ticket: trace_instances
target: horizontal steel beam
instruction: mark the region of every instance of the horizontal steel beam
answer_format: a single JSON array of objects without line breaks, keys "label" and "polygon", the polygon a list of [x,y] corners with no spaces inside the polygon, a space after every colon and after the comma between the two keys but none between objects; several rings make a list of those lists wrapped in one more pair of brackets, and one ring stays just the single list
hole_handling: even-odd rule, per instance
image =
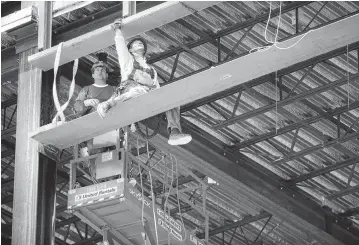
[{"label": "horizontal steel beam", "polygon": [[347,210],[343,213],[339,214],[339,216],[344,217],[349,217],[354,216],[359,214],[359,207],[354,207],[356,208],[352,208]]},{"label": "horizontal steel beam", "polygon": [[1,109],[3,109],[13,105],[17,104],[17,96],[15,95],[5,101],[3,102],[1,102]]},{"label": "horizontal steel beam", "polygon": [[327,201],[328,200],[332,200],[335,199],[348,195],[359,192],[359,185],[355,185],[357,186],[352,186],[344,189],[340,191],[334,193],[326,196]]},{"label": "horizontal steel beam", "polygon": [[[181,111],[182,113],[196,108],[206,104],[223,98],[245,90],[250,87],[253,87],[269,81],[271,78],[271,74],[269,74],[249,81],[243,85],[243,84],[233,87],[232,88],[212,95],[199,100],[197,100],[186,105],[181,107]],[[329,52],[304,61],[284,69],[278,71],[276,76],[280,77],[302,69],[312,65],[338,56],[347,52],[347,46]],[[359,41],[349,45],[349,51],[357,50],[359,47]]]},{"label": "horizontal steel beam", "polygon": [[4,158],[14,155],[15,153],[13,150],[9,149],[1,153],[1,158]]},{"label": "horizontal steel beam", "polygon": [[66,225],[80,221],[81,219],[75,216],[72,217],[67,219],[56,223],[55,228],[57,229]]},{"label": "horizontal steel beam", "polygon": [[16,126],[13,126],[13,127],[3,130],[1,130],[1,137],[4,138],[12,136],[16,134]]},{"label": "horizontal steel beam", "polygon": [[[305,126],[319,121],[325,118],[320,114],[306,119],[295,122],[288,126],[283,127],[261,135],[255,136],[252,138],[239,143],[229,147],[232,151],[233,150],[244,148],[262,141],[266,139],[269,139],[289,132]],[[332,111],[326,112],[328,116],[334,116],[355,109],[359,107],[359,101],[355,101],[349,105],[349,108],[347,105],[337,108]]]},{"label": "horizontal steel beam", "polygon": [[[245,120],[256,116],[270,111],[276,108],[276,106],[281,107],[299,101],[297,100],[302,100],[317,93],[321,93],[327,90],[329,90],[342,85],[348,82],[348,78],[343,78],[333,82],[329,83],[325,85],[317,87],[293,96],[291,96],[283,100],[261,107],[257,109],[252,110],[249,112],[236,116],[224,121],[217,124],[212,127],[217,130],[221,128],[232,124],[236,122]],[[359,77],[359,73],[354,74],[356,75],[351,75],[349,79],[354,80]]]},{"label": "horizontal steel beam", "polygon": [[301,175],[295,178],[285,181],[288,184],[292,185],[306,180],[311,179],[320,175],[327,173],[343,168],[347,167],[356,163],[359,162],[359,160],[357,159],[350,159],[343,162],[334,164],[330,166],[326,167],[310,172],[306,174]]},{"label": "horizontal steel beam", "polygon": [[[230,27],[220,31],[214,35],[210,36],[214,39],[221,37],[226,36],[237,31],[250,27],[263,21],[267,20],[268,16],[268,13],[266,13],[246,21],[235,24]],[[148,62],[152,64],[177,54],[179,52],[186,51],[182,48],[178,47],[159,54],[152,57],[148,59]],[[282,8],[282,14],[289,12],[295,9],[309,4],[311,2],[294,2]],[[187,44],[186,46],[191,49],[199,46],[209,42],[209,38],[203,38],[196,41]],[[271,14],[272,17],[279,15],[279,9],[274,9]]]},{"label": "horizontal steel beam", "polygon": [[102,241],[103,239],[102,235],[98,235],[100,234],[94,236],[94,237],[84,240],[78,242],[73,244],[74,245],[88,245],[97,244],[97,243]]},{"label": "horizontal steel beam", "polygon": [[[220,233],[225,232],[229,230],[233,229],[239,226],[241,226],[255,222],[262,219],[269,218],[272,216],[272,215],[266,212],[261,212],[261,213],[255,216],[249,216],[245,217],[241,220],[215,229],[210,231],[209,232],[209,236],[213,236]],[[201,239],[202,239],[205,237],[205,233],[201,233],[196,236]]]},{"label": "horizontal steel beam", "polygon": [[284,163],[312,153],[323,148],[325,148],[331,146],[335,144],[343,143],[347,141],[352,140],[358,137],[359,137],[359,132],[355,133],[349,134],[340,138],[339,138],[325,142],[321,144],[310,147],[307,148],[298,152],[290,153],[287,154],[282,158],[278,160],[272,162],[272,166],[277,166]]}]

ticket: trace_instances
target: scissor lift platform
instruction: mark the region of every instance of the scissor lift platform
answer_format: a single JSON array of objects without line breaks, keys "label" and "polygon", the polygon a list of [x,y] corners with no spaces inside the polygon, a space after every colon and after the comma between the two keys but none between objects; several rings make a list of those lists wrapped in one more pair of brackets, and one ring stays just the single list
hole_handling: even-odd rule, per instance
[{"label": "scissor lift platform", "polygon": [[[153,209],[153,202],[145,196],[142,203],[142,194],[138,189],[138,185],[134,179],[125,185],[126,179],[120,177],[120,179],[108,181],[103,183],[75,189],[69,191],[68,208],[74,210],[74,214],[90,225],[105,237],[107,234],[107,239],[113,239],[114,244],[125,244],[140,245],[144,244],[144,239],[143,235],[147,233],[147,240],[153,245],[157,244],[156,239],[156,226],[157,224],[158,244],[167,244],[169,233],[171,234],[171,244],[204,244],[203,240],[198,239],[187,231],[180,221],[174,219],[165,214],[163,209],[156,203]],[[142,204],[143,206],[143,214],[144,226],[142,222]],[[152,212],[155,211],[155,216]],[[155,226],[155,219],[157,222]]]}]

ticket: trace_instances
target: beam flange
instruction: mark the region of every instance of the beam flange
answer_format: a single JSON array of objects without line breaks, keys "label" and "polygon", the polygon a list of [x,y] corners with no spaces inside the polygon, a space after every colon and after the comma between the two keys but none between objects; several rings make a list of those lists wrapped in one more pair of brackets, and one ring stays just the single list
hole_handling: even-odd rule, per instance
[{"label": "beam flange", "polygon": [[291,179],[287,181],[286,182],[291,185],[294,184],[310,179],[311,179],[320,175],[343,168],[347,167],[354,164],[359,161],[356,159],[349,159],[349,160],[326,167],[310,172],[306,174],[301,175],[295,178]]},{"label": "beam flange", "polygon": [[[191,10],[184,6],[184,4],[197,11],[198,11],[219,3],[215,1],[201,2],[186,2],[175,1],[171,2],[166,2],[129,17],[123,19],[123,33],[126,38],[130,38],[186,16],[192,14]],[[108,25],[91,32],[63,43],[62,53],[59,64],[60,65],[64,64],[76,59],[110,46],[114,44],[114,33],[110,25]],[[35,66],[45,71],[53,68],[57,47],[56,46],[49,49],[29,57],[29,62]]]},{"label": "beam flange", "polygon": [[14,13],[1,18],[1,23],[2,21],[1,28],[1,32],[10,32],[25,26],[36,22],[36,20],[37,12],[36,7],[32,6],[25,8],[18,11]]}]

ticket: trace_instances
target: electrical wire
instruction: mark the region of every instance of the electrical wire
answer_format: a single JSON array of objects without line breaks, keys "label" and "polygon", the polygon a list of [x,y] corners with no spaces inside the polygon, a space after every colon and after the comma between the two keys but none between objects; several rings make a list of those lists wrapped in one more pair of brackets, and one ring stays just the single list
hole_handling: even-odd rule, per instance
[{"label": "electrical wire", "polygon": [[350,106],[350,87],[349,72],[349,45],[347,45],[347,84],[348,82],[347,88],[348,104],[348,110]]},{"label": "electrical wire", "polygon": [[277,70],[275,73],[275,133],[277,136],[278,130],[278,81]]},{"label": "electrical wire", "polygon": [[311,32],[313,32],[313,30],[310,30],[303,35],[300,39],[293,44],[287,47],[280,47],[277,45],[281,43],[277,41],[279,30],[280,23],[281,21],[281,16],[282,12],[281,1],[279,7],[280,10],[279,11],[277,27],[276,31],[275,38],[274,42],[268,40],[267,36],[267,32],[271,14],[272,10],[272,2],[270,2],[270,10],[267,21],[264,36],[265,40],[272,45],[259,47],[253,48],[248,52],[251,53],[257,50],[259,52],[263,52],[268,50],[274,46],[275,47],[278,49],[283,50],[289,49],[293,47],[299,43],[305,36]]}]

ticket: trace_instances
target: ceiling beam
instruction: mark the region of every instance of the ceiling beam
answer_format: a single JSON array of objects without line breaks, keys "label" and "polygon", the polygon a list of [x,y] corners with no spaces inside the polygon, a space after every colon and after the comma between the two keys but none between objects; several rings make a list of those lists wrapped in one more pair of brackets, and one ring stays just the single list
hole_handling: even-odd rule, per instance
[{"label": "ceiling beam", "polygon": [[[261,15],[243,22],[237,23],[230,27],[217,32],[216,34],[211,36],[212,39],[216,39],[220,37],[226,36],[240,30],[250,27],[268,19],[268,13],[266,13]],[[178,47],[165,52],[164,52],[149,58],[148,61],[151,64],[155,63],[175,55],[179,52],[186,51],[182,47]],[[282,8],[282,14],[289,12],[297,8],[307,5],[312,2],[305,1],[307,2],[295,2],[288,5]],[[204,44],[210,41],[207,36],[196,41],[190,43],[186,45],[188,48],[192,49],[199,46]],[[272,17],[279,15],[279,7],[271,12]]]},{"label": "ceiling beam", "polygon": [[353,133],[336,139],[330,140],[314,146],[312,146],[300,151],[292,153],[287,153],[285,156],[278,160],[272,162],[272,166],[277,166],[286,162],[297,159],[297,158],[305,156],[310,154],[321,149],[329,147],[336,144],[340,144],[357,138],[359,137],[359,132],[357,133]]},{"label": "ceiling beam", "polygon": [[1,130],[1,136],[2,138],[6,138],[12,136],[14,136],[16,133],[16,126],[13,126],[7,129]]},{"label": "ceiling beam", "polygon": [[339,216],[344,217],[349,217],[354,216],[359,214],[359,207],[354,207],[356,208],[352,208],[347,210],[343,213],[340,213]]},{"label": "ceiling beam", "polygon": [[321,168],[314,171],[312,171],[306,174],[303,174],[297,177],[286,181],[287,184],[292,185],[306,180],[311,179],[318,176],[340,169],[347,167],[356,163],[359,162],[359,160],[354,158],[352,159],[346,160],[346,161],[334,164],[327,167]]},{"label": "ceiling beam", "polygon": [[[232,146],[228,147],[232,150],[234,150],[244,148],[262,141],[268,139],[290,132],[299,128],[304,127],[313,123],[315,123],[323,119],[322,115],[318,114],[318,115],[302,120],[293,123],[289,125],[267,133],[252,137],[252,138],[241,142]],[[334,116],[355,109],[359,107],[359,101],[355,101],[349,105],[349,108],[347,105],[340,107],[337,108],[331,111],[327,112],[327,115],[332,116]]]},{"label": "ceiling beam", "polygon": [[[224,127],[235,123],[235,122],[247,120],[248,119],[270,111],[276,108],[276,106],[281,107],[305,99],[315,94],[321,93],[325,91],[330,90],[336,87],[347,83],[349,78],[345,77],[319,87],[313,88],[309,90],[289,97],[283,100],[281,100],[276,103],[272,103],[268,105],[261,107],[231,118],[217,124],[212,127],[217,130]],[[350,80],[355,80],[359,77],[359,73],[350,76]]]},{"label": "ceiling beam", "polygon": [[335,199],[348,195],[359,192],[359,185],[354,186],[348,187],[344,189],[334,193],[326,196],[327,201],[328,200],[332,200]]},{"label": "ceiling beam", "polygon": [[[268,74],[252,80],[244,84],[240,84],[224,91],[218,92],[206,97],[202,99],[199,99],[181,107],[181,112],[185,112],[196,108],[206,104],[223,98],[245,90],[251,87],[253,87],[269,81],[271,80],[272,74]],[[291,66],[285,68],[277,71],[277,76],[280,77],[305,68],[312,65],[338,56],[347,52],[347,46],[339,48],[332,51],[325,53]],[[359,47],[359,42],[354,42],[356,43],[349,44],[349,51],[357,50]]]},{"label": "ceiling beam", "polygon": [[11,97],[10,98],[3,102],[1,102],[1,109],[4,109],[10,106],[17,104],[17,96],[15,95]]}]

